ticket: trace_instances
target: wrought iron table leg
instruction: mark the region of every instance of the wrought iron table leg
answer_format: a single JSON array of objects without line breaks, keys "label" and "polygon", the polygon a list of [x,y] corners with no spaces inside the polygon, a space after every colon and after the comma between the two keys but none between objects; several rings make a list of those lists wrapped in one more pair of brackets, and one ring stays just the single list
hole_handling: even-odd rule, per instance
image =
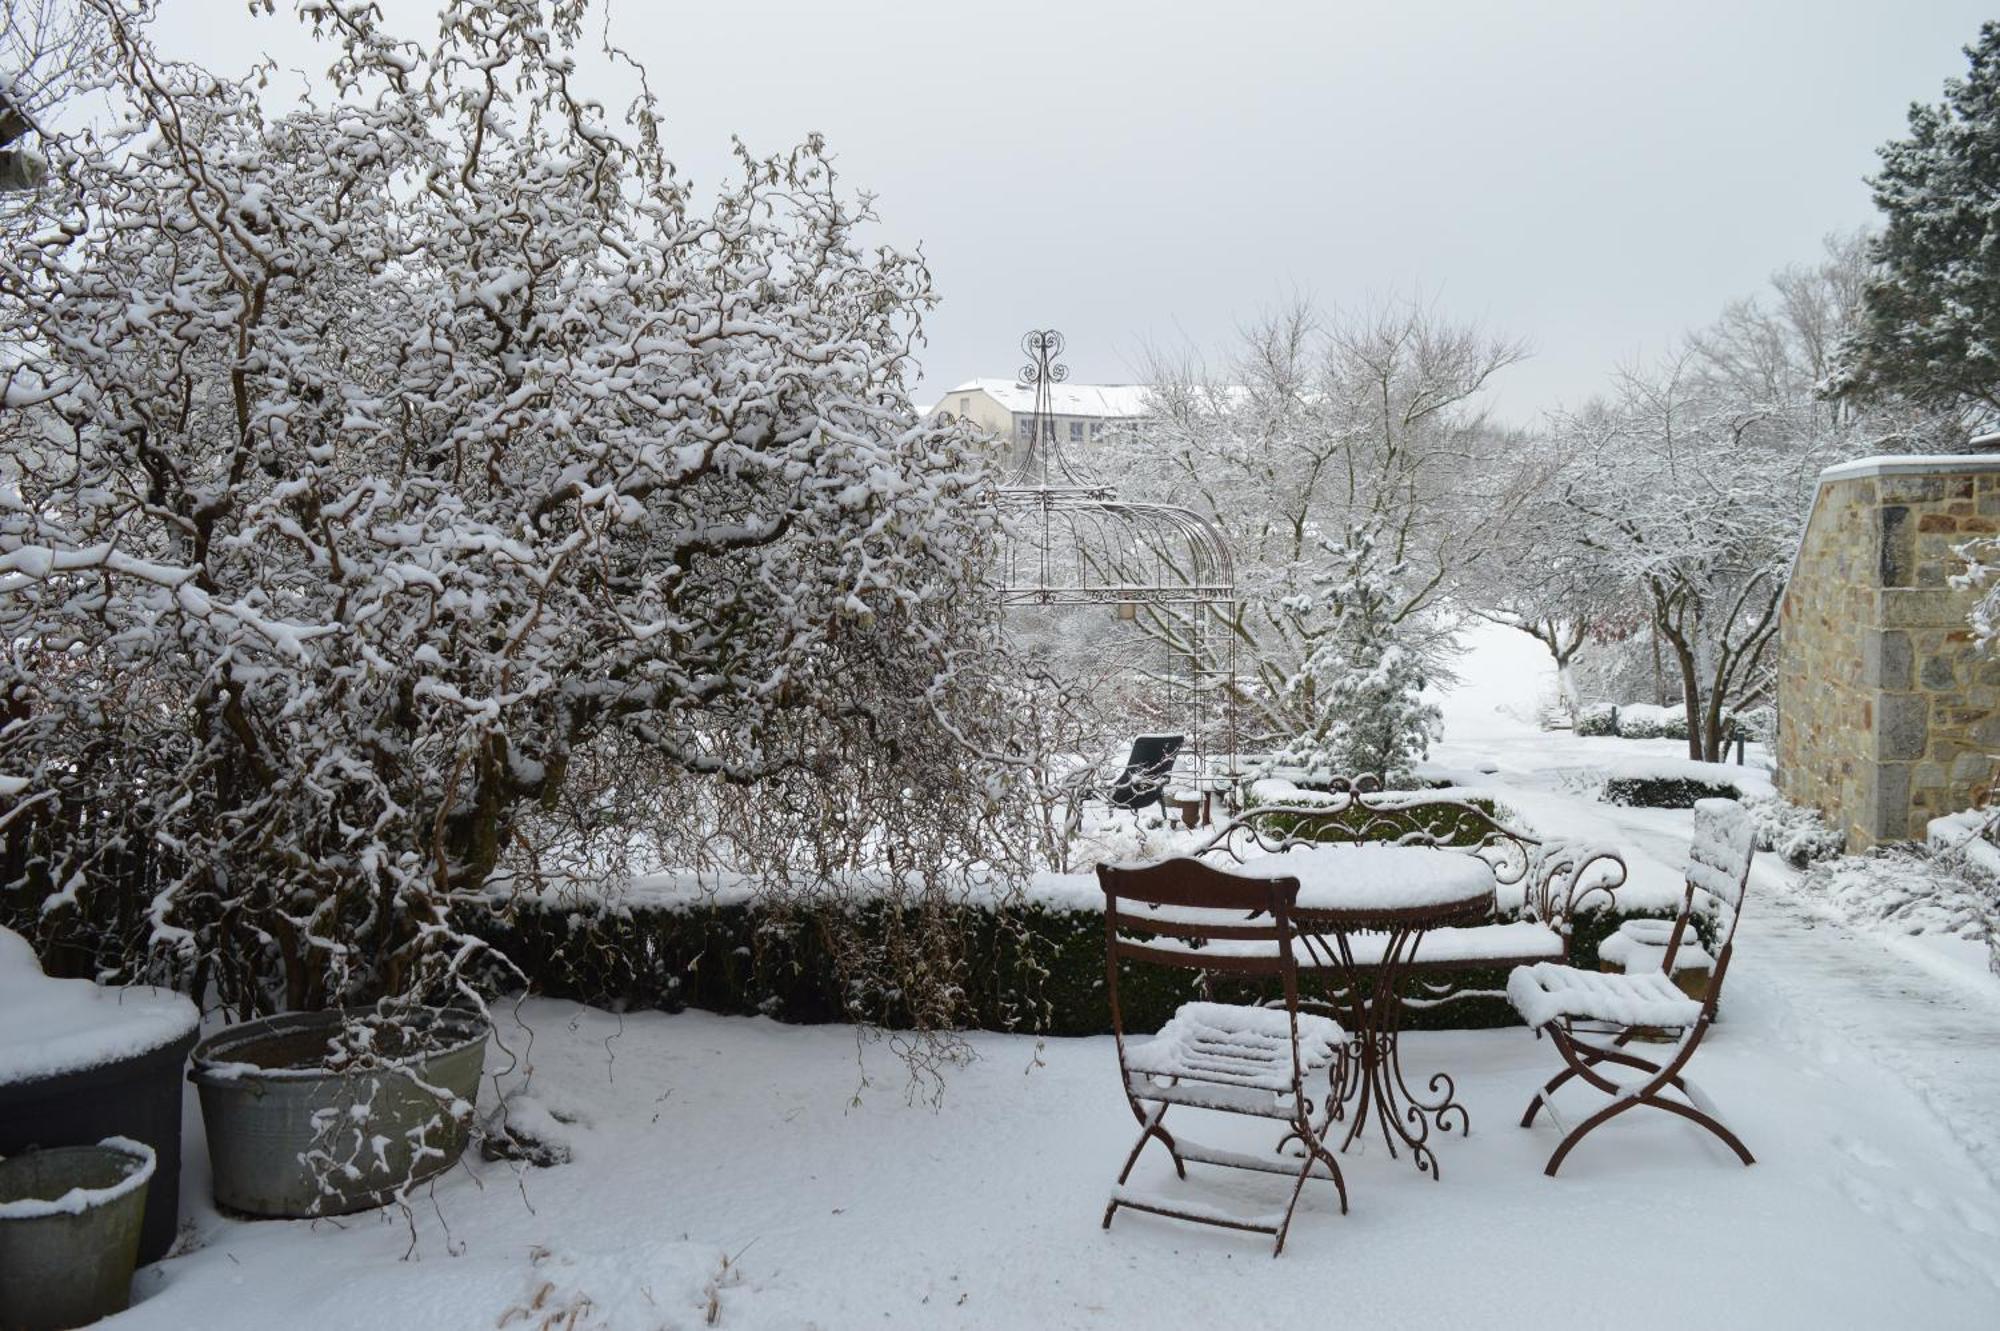
[{"label": "wrought iron table leg", "polygon": [[1328,974],[1338,974],[1347,994],[1351,1056],[1331,1069],[1327,1122],[1346,1117],[1346,1104],[1351,1098],[1355,1109],[1340,1149],[1346,1152],[1363,1133],[1372,1111],[1388,1152],[1395,1157],[1398,1140],[1409,1149],[1420,1172],[1439,1177],[1438,1158],[1429,1143],[1433,1130],[1446,1134],[1454,1127],[1469,1136],[1469,1112],[1456,1098],[1455,1080],[1441,1070],[1430,1077],[1424,1096],[1410,1089],[1400,1059],[1400,1003],[1396,992],[1404,964],[1412,957],[1423,931],[1405,927],[1390,930],[1381,963],[1371,979],[1353,963],[1351,944],[1344,934],[1334,933],[1330,946],[1321,938],[1316,948]]}]

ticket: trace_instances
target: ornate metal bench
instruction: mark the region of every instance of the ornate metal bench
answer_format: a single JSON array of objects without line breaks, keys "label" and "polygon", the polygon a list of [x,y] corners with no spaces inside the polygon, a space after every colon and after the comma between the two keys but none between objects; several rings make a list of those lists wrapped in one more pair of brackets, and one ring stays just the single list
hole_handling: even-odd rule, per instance
[{"label": "ornate metal bench", "polygon": [[[1373,791],[1348,786],[1323,800],[1256,806],[1235,817],[1198,850],[1199,857],[1225,866],[1260,852],[1280,853],[1302,845],[1371,842],[1456,849],[1485,861],[1493,871],[1497,891],[1489,918],[1481,923],[1431,929],[1401,970],[1422,975],[1423,994],[1403,994],[1404,1005],[1421,1007],[1474,995],[1500,996],[1503,990],[1467,990],[1441,975],[1472,970],[1505,970],[1538,962],[1568,960],[1573,924],[1579,907],[1600,891],[1608,902],[1627,877],[1623,857],[1610,847],[1571,840],[1538,838],[1506,826],[1469,799],[1413,791]],[[1372,937],[1363,933],[1348,940],[1355,964],[1368,964]]]}]

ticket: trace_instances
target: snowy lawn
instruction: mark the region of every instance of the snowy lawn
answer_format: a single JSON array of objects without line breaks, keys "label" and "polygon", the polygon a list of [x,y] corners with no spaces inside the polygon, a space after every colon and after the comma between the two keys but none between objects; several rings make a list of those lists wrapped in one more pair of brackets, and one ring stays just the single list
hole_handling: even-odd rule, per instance
[{"label": "snowy lawn", "polygon": [[[1341,1217],[1327,1185],[1312,1184],[1279,1260],[1264,1239],[1123,1212],[1109,1234],[1097,1227],[1110,1181],[1133,1135],[1110,1040],[972,1036],[977,1061],[952,1074],[942,1107],[906,1103],[903,1068],[890,1048],[841,1027],[803,1028],[698,1014],[615,1014],[533,1001],[500,1034],[532,1071],[533,1116],[569,1139],[574,1162],[546,1170],[468,1158],[405,1219],[392,1213],[333,1222],[235,1222],[207,1207],[207,1160],[191,1096],[186,1178],[195,1246],[141,1274],[125,1327],[532,1327],[1241,1326],[1284,1320],[1505,1328],[1615,1321],[1621,1325],[1995,1327],[2000,1315],[2000,982],[1938,949],[1854,928],[1771,856],[1758,857],[1720,1023],[1690,1068],[1760,1160],[1747,1170],[1698,1128],[1640,1111],[1591,1136],[1553,1181],[1540,1173],[1557,1133],[1514,1126],[1531,1093],[1558,1065],[1526,1029],[1409,1034],[1403,1046],[1410,1071],[1449,1070],[1472,1117],[1471,1135],[1438,1143],[1443,1178],[1433,1182],[1374,1143],[1344,1160],[1353,1212]],[[1674,884],[1691,815],[1597,804],[1577,773],[1677,743],[1547,737],[1508,713],[1535,666],[1496,647],[1492,678],[1451,698],[1441,762],[1483,783],[1540,829],[1611,841],[1627,850],[1635,884]],[[1155,1146],[1136,1182],[1249,1211],[1281,1207],[1287,1181],[1196,1167],[1178,1184]],[[1201,1136],[1223,1144],[1268,1140],[1273,1125],[1223,1119]]]}]

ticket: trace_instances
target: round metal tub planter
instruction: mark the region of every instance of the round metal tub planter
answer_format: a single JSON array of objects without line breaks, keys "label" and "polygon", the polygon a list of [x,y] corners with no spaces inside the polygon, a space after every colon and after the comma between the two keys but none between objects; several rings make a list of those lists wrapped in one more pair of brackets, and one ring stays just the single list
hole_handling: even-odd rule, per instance
[{"label": "round metal tub planter", "polygon": [[157,1164],[151,1147],[129,1139],[113,1136],[96,1145],[62,1147],[33,1151],[0,1160],[0,1326],[12,1331],[44,1331],[81,1326],[126,1309],[139,1248],[148,1188]]},{"label": "round metal tub planter", "polygon": [[386,1204],[401,1190],[449,1168],[464,1151],[490,1028],[478,1013],[424,1008],[408,1026],[421,1036],[421,1046],[392,1065],[339,1070],[324,1066],[328,1045],[348,1021],[365,1020],[370,1011],[293,1013],[243,1023],[204,1040],[195,1050],[189,1078],[199,1089],[212,1167],[214,1200],[222,1208],[257,1218],[296,1218],[344,1214]]}]

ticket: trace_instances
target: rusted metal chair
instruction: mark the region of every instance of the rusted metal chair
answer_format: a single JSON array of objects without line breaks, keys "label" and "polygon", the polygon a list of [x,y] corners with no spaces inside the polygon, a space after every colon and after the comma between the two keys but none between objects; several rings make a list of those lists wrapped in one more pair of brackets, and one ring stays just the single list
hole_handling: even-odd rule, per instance
[{"label": "rusted metal chair", "polygon": [[[1275,1236],[1274,1256],[1282,1251],[1293,1212],[1309,1177],[1334,1183],[1345,1214],[1348,1200],[1337,1161],[1322,1141],[1305,1080],[1345,1059],[1346,1034],[1331,1018],[1300,1012],[1292,914],[1300,884],[1293,878],[1252,879],[1227,873],[1192,859],[1182,858],[1145,866],[1098,866],[1106,907],[1108,995],[1125,1095],[1142,1131],[1120,1170],[1102,1221],[1107,1229],[1120,1207]],[[1127,1038],[1120,996],[1121,963],[1129,962],[1202,972],[1205,992],[1209,975],[1280,979],[1283,1007],[1208,1002],[1186,1002],[1152,1039]],[[1155,1139],[1166,1147],[1182,1180],[1189,1162],[1295,1177],[1283,1212],[1247,1217],[1191,1201],[1140,1193],[1125,1186],[1145,1145]],[[1249,1154],[1200,1144],[1168,1132],[1162,1121],[1172,1106],[1272,1118],[1289,1126],[1277,1149],[1297,1140],[1300,1154]]]},{"label": "rusted metal chair", "polygon": [[[1545,1109],[1564,1135],[1544,1169],[1552,1177],[1583,1137],[1624,1112],[1644,1105],[1677,1114],[1715,1133],[1747,1166],[1755,1160],[1739,1138],[1722,1122],[1713,1102],[1681,1073],[1714,1020],[1733,945],[1754,848],[1754,832],[1747,812],[1735,801],[1715,799],[1697,802],[1683,903],[1655,972],[1609,974],[1549,963],[1519,966],[1509,975],[1508,998],[1531,1027],[1550,1036],[1566,1065],[1532,1099],[1520,1122],[1528,1128]],[[1698,890],[1727,910],[1706,995],[1698,1001],[1673,984],[1676,954],[1682,946],[1698,946],[1690,925]],[[1609,1102],[1573,1127],[1563,1124],[1551,1099],[1564,1084],[1578,1078],[1610,1097]],[[1678,1035],[1657,1063],[1632,1051],[1629,1044],[1643,1033],[1664,1029]],[[1642,1076],[1622,1081],[1607,1075],[1606,1064],[1637,1070]]]}]

